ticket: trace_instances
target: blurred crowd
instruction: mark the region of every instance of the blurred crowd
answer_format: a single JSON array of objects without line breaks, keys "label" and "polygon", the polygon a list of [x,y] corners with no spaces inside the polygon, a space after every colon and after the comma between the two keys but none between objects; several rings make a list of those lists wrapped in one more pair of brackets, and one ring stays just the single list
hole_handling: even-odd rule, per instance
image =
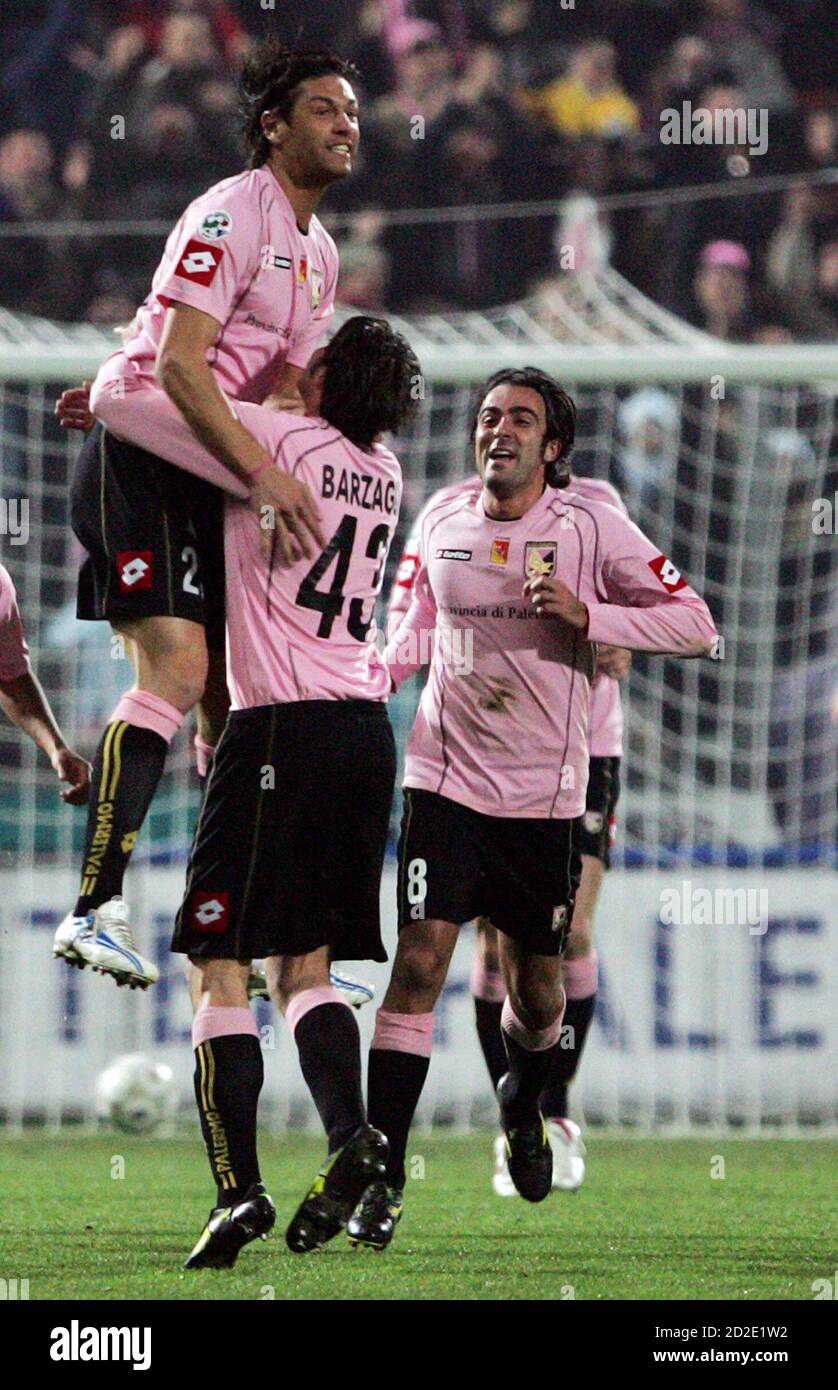
[{"label": "blurred crowd", "polygon": [[[523,297],[552,274],[609,263],[649,296],[720,338],[742,342],[826,341],[838,335],[838,186],[814,178],[837,164],[838,120],[833,64],[835,0],[429,0],[92,0],[31,0],[0,12],[0,223],[175,220],[192,196],[243,167],[236,117],[236,68],[249,45],[270,32],[298,46],[327,46],[357,63],[361,76],[362,152],[356,173],[328,193],[323,212],[341,216],[342,300],[358,308],[414,312],[484,308]],[[112,324],[132,315],[162,250],[160,234],[83,238],[69,233],[6,240],[0,263],[0,306],[66,319]],[[766,146],[662,142],[661,111],[744,109],[767,114]],[[504,219],[500,204],[547,202],[549,213]],[[423,219],[423,211],[450,208],[450,220]],[[779,179],[769,191],[750,188],[765,175]],[[387,213],[418,213],[393,225]],[[495,215],[472,211],[490,204]]]}]

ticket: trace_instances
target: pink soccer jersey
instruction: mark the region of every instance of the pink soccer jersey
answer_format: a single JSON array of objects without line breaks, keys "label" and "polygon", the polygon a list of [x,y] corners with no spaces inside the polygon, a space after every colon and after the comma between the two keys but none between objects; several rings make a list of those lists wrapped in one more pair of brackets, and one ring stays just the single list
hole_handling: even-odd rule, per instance
[{"label": "pink soccer jersey", "polygon": [[25,641],[15,588],[12,579],[5,567],[0,564],[0,680],[13,680],[29,672],[28,648]]},{"label": "pink soccer jersey", "polygon": [[[421,530],[425,512],[439,502],[455,496],[480,492],[481,485],[478,475],[474,475],[436,491],[419,514],[404,547],[389,599],[387,614],[387,637],[394,634],[409,608],[414,583],[421,561]],[[621,756],[623,751],[623,734],[624,724],[619,682],[598,670],[591,685],[588,744],[590,755],[596,757]],[[574,476],[568,488],[579,496],[609,503],[627,516],[627,511],[617,490],[604,480]]]},{"label": "pink soccer jersey", "polygon": [[[167,306],[176,301],[206,312],[223,326],[217,343],[207,354],[220,388],[231,398],[259,402],[266,397],[281,364],[305,366],[326,332],[333,314],[338,265],[336,245],[315,216],[306,235],[300,232],[287,197],[269,168],[262,167],[222,181],[190,204],[170,234],[149,295],[137,314],[137,332],[124,347],[104,362],[90,395],[93,411],[117,435],[178,463],[146,437],[136,439],[134,428],[144,410],[157,410],[165,418],[164,394],[153,377]],[[209,480],[217,483],[219,471],[229,479],[229,472],[215,464]],[[174,423],[182,418],[172,405]],[[163,431],[162,442],[165,447],[170,432]]]},{"label": "pink soccer jersey", "polygon": [[381,444],[365,449],[353,444],[324,421],[253,406],[241,408],[243,421],[282,467],[308,483],[320,510],[327,544],[322,553],[285,569],[269,564],[259,548],[263,533],[260,517],[245,504],[228,497],[225,514],[228,680],[233,708],[316,699],[387,699],[391,680],[376,642],[375,605],[401,501],[401,469],[395,456]]},{"label": "pink soccer jersey", "polygon": [[[480,492],[467,491],[429,507],[423,518],[420,564],[408,613],[384,654],[396,686],[420,666],[428,644],[421,633],[435,630],[431,669],[407,748],[404,785],[435,791],[480,812],[507,817],[572,818],[584,810],[588,768],[588,725],[594,642],[601,641],[637,650],[694,657],[711,653],[717,634],[707,606],[645,535],[613,506],[548,487],[535,505],[517,521],[493,521],[485,515]],[[586,636],[555,618],[538,618],[521,590],[527,576],[556,575],[588,605],[589,623]]]}]

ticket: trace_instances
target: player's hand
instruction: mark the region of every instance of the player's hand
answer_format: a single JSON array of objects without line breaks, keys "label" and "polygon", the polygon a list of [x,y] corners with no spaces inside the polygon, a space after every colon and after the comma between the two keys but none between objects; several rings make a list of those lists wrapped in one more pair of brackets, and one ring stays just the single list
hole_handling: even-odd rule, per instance
[{"label": "player's hand", "polygon": [[631,652],[624,648],[607,644],[602,644],[598,646],[597,671],[617,680],[622,680],[628,675],[631,665]]},{"label": "player's hand", "polygon": [[587,627],[589,616],[587,606],[577,598],[561,580],[544,576],[526,580],[523,589],[524,596],[529,597],[538,617],[558,617],[576,629],[584,631]]},{"label": "player's hand", "polygon": [[82,805],[88,801],[92,768],[84,758],[67,748],[58,748],[51,758],[52,765],[60,780],[71,785],[60,793],[62,800],[72,805]]},{"label": "player's hand", "polygon": [[252,485],[250,505],[260,518],[263,553],[269,558],[275,554],[281,566],[290,566],[302,557],[310,558],[326,545],[321,516],[309,487],[304,483],[276,466],[263,470]]},{"label": "player's hand", "polygon": [[88,407],[92,382],[88,380],[78,387],[64,391],[56,403],[54,411],[62,428],[89,431],[95,423],[95,418]]}]

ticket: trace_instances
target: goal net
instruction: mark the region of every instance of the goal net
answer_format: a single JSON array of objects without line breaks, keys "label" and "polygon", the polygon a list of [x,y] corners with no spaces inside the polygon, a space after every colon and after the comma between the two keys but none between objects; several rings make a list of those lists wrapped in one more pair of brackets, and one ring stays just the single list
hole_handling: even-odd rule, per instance
[{"label": "goal net", "polygon": [[[694,663],[637,655],[625,686],[626,736],[618,846],[597,917],[601,983],[595,1022],[572,1101],[585,1120],[653,1127],[834,1123],[838,1101],[834,1011],[828,1005],[835,966],[836,754],[838,671],[836,384],[838,352],[820,347],[759,348],[724,345],[675,320],[607,269],[554,282],[529,301],[484,314],[437,315],[400,322],[423,364],[424,401],[411,435],[399,443],[406,479],[404,512],[390,567],[416,511],[434,490],[470,470],[467,434],[476,386],[498,367],[532,363],[555,373],[572,392],[580,409],[574,471],[608,479],[620,489],[631,515],[707,599],[724,639],[719,661]],[[186,1109],[191,1088],[190,1013],[179,962],[167,949],[198,797],[189,726],[176,739],[126,884],[139,940],[161,965],[161,983],[141,997],[51,961],[51,934],[74,900],[83,816],[60,803],[52,772],[28,741],[5,722],[0,726],[0,1111],[9,1125],[35,1119],[53,1126],[90,1119],[95,1075],[116,1051],[143,1050],[174,1066]],[[52,402],[65,385],[92,373],[113,342],[93,328],[53,325],[0,312],[0,447],[2,451],[2,558],[17,587],[36,670],[73,745],[90,755],[118,696],[133,680],[126,654],[103,626],[74,620],[78,553],[68,521],[68,481],[79,440],[58,429]],[[435,1052],[420,1115],[425,1122],[492,1123],[494,1106],[474,1033],[468,978],[473,936],[464,929],[438,1010]],[[313,1113],[284,1024],[259,1004],[267,1076],[263,1110],[278,1124],[305,1124]],[[420,692],[417,679],[390,704],[398,742],[403,746]],[[393,952],[395,903],[391,860],[382,888],[386,943]],[[359,969],[382,988],[389,967]],[[369,1008],[359,1017],[366,1041],[374,1022]]]}]

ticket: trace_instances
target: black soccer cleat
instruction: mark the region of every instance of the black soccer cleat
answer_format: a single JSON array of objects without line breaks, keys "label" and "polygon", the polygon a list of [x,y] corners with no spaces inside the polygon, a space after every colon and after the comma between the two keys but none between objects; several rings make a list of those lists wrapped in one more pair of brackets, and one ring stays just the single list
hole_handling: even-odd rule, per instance
[{"label": "black soccer cleat", "polygon": [[552,1188],[553,1156],[543,1117],[538,1110],[534,1119],[528,1122],[514,1124],[509,1122],[504,1112],[504,1075],[498,1084],[497,1093],[506,1143],[508,1171],[518,1194],[530,1202],[540,1202],[550,1194]]},{"label": "black soccer cleat", "polygon": [[242,1201],[231,1207],[213,1209],[197,1243],[184,1265],[185,1269],[212,1268],[229,1268],[234,1265],[240,1250],[248,1243],[257,1238],[265,1239],[275,1223],[276,1216],[274,1204],[261,1183],[249,1187]]},{"label": "black soccer cleat", "polygon": [[339,1149],[327,1159],[287,1228],[285,1241],[294,1253],[305,1253],[319,1249],[343,1230],[367,1188],[384,1178],[389,1144],[383,1133],[365,1124]]},{"label": "black soccer cleat", "polygon": [[402,1193],[382,1182],[377,1182],[368,1187],[347,1225],[347,1232],[351,1246],[357,1248],[362,1247],[382,1251],[390,1244],[403,1211],[403,1200]]}]

